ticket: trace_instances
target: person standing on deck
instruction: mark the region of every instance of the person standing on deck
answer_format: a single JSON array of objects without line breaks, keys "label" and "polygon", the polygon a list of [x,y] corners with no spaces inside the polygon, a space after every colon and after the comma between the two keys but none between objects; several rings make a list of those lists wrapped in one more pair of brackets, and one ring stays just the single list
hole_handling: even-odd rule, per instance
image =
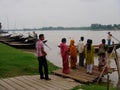
[{"label": "person standing on deck", "polygon": [[81,37],[77,45],[77,49],[79,54],[79,66],[84,66],[84,44],[83,40],[84,42],[84,37]]},{"label": "person standing on deck", "polygon": [[111,44],[111,39],[112,35],[109,31],[108,34],[108,38],[107,36],[108,46],[112,45]]},{"label": "person standing on deck", "polygon": [[68,50],[68,46],[66,44],[67,40],[66,42],[66,38],[62,38],[61,43],[59,47],[60,47],[60,49],[62,60],[62,64],[63,70],[62,68],[62,73],[69,74],[70,72],[69,64],[68,59],[69,54]]},{"label": "person standing on deck", "polygon": [[71,39],[69,48],[70,54],[70,65],[71,69],[76,69],[77,57],[77,49],[75,45],[73,44],[75,43],[73,39],[72,41]]},{"label": "person standing on deck", "polygon": [[[36,49],[38,58],[39,66],[40,79],[51,80],[48,75],[48,67],[46,57],[47,53],[45,52],[43,42],[44,38],[44,34],[40,34],[39,37],[39,39],[36,43]],[[43,66],[44,68],[44,74],[43,71]],[[45,77],[44,75],[45,73]]]},{"label": "person standing on deck", "polygon": [[[98,71],[102,71],[107,62],[106,59],[107,61],[107,57],[108,45],[106,45],[106,40],[104,39],[102,39],[102,43],[99,45],[98,58],[98,62],[99,60],[98,65]],[[105,72],[107,69],[107,65],[105,68]]]},{"label": "person standing on deck", "polygon": [[86,46],[85,47],[85,55],[87,68],[87,74],[93,75],[91,74],[93,74],[93,70],[94,60],[94,53],[95,51],[93,46],[92,45],[92,40],[88,39],[87,42]]},{"label": "person standing on deck", "polygon": [[33,36],[37,41],[37,34],[34,30],[33,32]]}]

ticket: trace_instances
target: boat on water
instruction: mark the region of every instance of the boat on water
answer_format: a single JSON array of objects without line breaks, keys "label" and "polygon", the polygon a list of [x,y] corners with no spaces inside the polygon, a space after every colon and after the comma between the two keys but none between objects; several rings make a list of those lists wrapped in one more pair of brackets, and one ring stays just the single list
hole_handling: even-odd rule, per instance
[{"label": "boat on water", "polygon": [[[37,40],[36,38],[32,37],[23,37],[20,35],[14,36],[9,35],[5,36],[0,36],[0,42],[1,42],[10,46],[21,49],[35,49],[35,44]],[[44,40],[43,43],[45,44],[47,41],[48,40]]]},{"label": "boat on water", "polygon": [[[108,53],[111,53],[115,45],[116,49],[119,49],[120,47],[120,43],[116,43],[118,44],[110,44],[112,45],[108,46],[109,50]],[[98,53],[99,49],[99,45],[93,45],[95,49],[95,53]]]},{"label": "boat on water", "polygon": [[[30,42],[28,39],[30,38],[27,37],[23,38],[25,37],[22,37],[22,35],[17,35],[15,36],[9,35],[5,36],[0,36],[0,42],[1,42],[8,45],[16,48],[27,49],[34,49],[35,47],[35,39],[33,39],[31,38]],[[26,42],[26,40],[27,40],[27,41]]]},{"label": "boat on water", "polygon": [[7,33],[9,32],[1,30],[0,29],[0,34]]}]

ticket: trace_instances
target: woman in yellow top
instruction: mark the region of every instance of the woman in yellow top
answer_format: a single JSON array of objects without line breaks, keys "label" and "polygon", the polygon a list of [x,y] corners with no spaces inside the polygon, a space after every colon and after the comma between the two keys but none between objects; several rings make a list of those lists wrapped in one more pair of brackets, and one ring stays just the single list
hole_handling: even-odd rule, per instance
[{"label": "woman in yellow top", "polygon": [[87,42],[87,43],[85,47],[85,55],[87,67],[87,74],[93,74],[93,73],[92,70],[93,72],[94,59],[94,51],[95,51],[93,46],[92,45],[92,40],[88,39]]},{"label": "woman in yellow top", "polygon": [[70,65],[71,69],[75,69],[76,68],[77,58],[77,49],[75,45],[73,44],[75,43],[73,39],[72,41],[71,39],[69,48],[70,52]]}]

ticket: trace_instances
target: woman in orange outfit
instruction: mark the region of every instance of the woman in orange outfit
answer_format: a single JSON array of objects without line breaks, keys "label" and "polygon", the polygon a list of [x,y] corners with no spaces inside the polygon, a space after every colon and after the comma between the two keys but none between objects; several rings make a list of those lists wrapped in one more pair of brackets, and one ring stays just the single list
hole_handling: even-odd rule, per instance
[{"label": "woman in orange outfit", "polygon": [[69,48],[70,52],[70,65],[71,69],[75,69],[76,68],[77,58],[77,49],[74,44],[75,43],[73,39],[72,41],[71,39]]}]

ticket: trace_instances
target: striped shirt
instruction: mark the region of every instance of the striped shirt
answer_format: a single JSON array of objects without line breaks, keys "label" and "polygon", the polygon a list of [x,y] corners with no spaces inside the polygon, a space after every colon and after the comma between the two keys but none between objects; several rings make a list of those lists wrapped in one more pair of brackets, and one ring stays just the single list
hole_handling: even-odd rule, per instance
[{"label": "striped shirt", "polygon": [[39,39],[36,43],[36,52],[38,57],[43,56],[42,49],[43,48],[44,48],[43,42],[40,40]]}]

